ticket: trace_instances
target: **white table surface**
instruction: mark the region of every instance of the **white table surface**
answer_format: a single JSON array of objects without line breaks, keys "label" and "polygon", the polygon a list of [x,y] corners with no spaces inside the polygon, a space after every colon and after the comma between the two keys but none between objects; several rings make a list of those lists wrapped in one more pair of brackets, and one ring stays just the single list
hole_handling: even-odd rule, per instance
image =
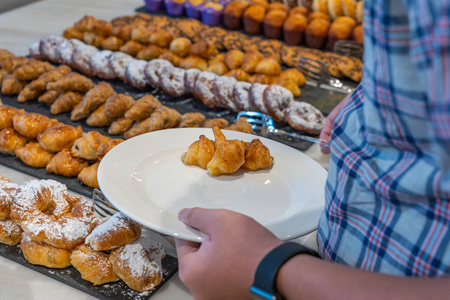
[{"label": "white table surface", "polygon": [[[43,0],[0,14],[0,47],[8,50],[18,55],[27,55],[29,46],[33,43],[48,35],[61,35],[64,29],[70,26],[85,15],[92,15],[100,19],[110,20],[116,17],[135,13],[135,9],[143,5],[143,1],[139,0]],[[71,300],[96,299],[80,291],[0,256],[0,299],[60,299]],[[193,299],[188,290],[181,282],[177,273],[150,299]],[[0,164],[0,174],[10,178],[13,182],[20,183],[33,178],[33,177],[4,166]],[[304,152],[327,170],[329,162],[329,156],[321,154],[318,145],[314,145]],[[296,240],[311,247],[316,247],[315,238],[315,232]],[[174,248],[167,242],[166,248],[168,255],[177,256]]]}]

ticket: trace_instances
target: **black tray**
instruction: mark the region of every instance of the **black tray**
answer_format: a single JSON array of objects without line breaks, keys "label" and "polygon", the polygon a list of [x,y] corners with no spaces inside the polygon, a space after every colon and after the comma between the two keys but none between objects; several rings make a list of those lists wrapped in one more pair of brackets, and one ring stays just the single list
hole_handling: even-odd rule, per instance
[{"label": "black tray", "polygon": [[178,269],[178,262],[176,258],[168,255],[162,260],[163,272],[163,281],[153,290],[142,293],[132,290],[122,281],[121,281],[95,286],[91,283],[81,278],[81,274],[73,267],[70,267],[62,269],[53,269],[28,263],[24,257],[19,245],[12,246],[8,245],[0,244],[0,255],[6,258],[33,270],[50,277],[97,298],[104,300],[116,299],[121,300],[133,300],[148,299],[176,273]]}]

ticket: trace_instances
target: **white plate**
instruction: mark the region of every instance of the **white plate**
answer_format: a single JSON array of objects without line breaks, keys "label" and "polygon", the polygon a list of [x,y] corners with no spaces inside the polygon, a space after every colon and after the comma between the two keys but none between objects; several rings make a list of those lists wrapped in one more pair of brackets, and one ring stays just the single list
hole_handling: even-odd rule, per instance
[{"label": "white plate", "polygon": [[184,128],[158,131],[138,136],[128,140],[113,148],[102,160],[98,170],[98,180],[101,190],[109,201],[118,209],[139,223],[163,234],[199,242],[203,240],[203,234],[179,221],[176,214],[184,207],[225,208],[251,216],[283,240],[292,239],[308,233],[317,228],[318,220],[324,207],[324,189],[327,174],[323,167],[307,156],[293,148],[269,139],[239,132],[222,130],[227,139],[239,139],[248,142],[258,137],[269,149],[275,160],[271,168],[257,171],[239,171],[234,174],[214,177],[206,170],[196,166],[187,166],[181,160],[181,155],[202,134],[213,140],[212,128]]}]

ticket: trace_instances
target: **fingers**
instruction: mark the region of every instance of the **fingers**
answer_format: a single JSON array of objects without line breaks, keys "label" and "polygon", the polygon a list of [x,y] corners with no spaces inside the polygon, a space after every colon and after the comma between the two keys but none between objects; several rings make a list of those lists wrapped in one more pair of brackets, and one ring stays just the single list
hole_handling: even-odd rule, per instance
[{"label": "fingers", "polygon": [[187,208],[183,209],[179,212],[178,217],[181,221],[187,225],[191,226],[208,235],[215,227],[215,225],[217,222],[217,214],[218,210],[214,209],[205,209],[196,207],[194,208]]},{"label": "fingers", "polygon": [[187,255],[191,253],[195,253],[198,249],[200,244],[196,243],[197,242],[188,241],[183,239],[175,238],[176,249],[178,258],[181,260]]}]

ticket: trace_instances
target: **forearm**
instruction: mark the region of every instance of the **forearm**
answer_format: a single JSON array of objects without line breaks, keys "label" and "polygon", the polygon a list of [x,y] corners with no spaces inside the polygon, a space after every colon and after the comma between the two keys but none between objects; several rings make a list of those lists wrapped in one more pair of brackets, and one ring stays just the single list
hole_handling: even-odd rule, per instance
[{"label": "forearm", "polygon": [[305,299],[312,300],[317,299],[324,300],[331,299],[336,300],[343,299],[347,300],[354,299],[394,299],[398,300],[405,299],[411,300],[418,299],[447,299],[450,294],[450,277],[438,279],[423,279],[407,277],[400,277],[365,271],[348,267],[334,263],[330,263],[307,255],[297,255],[286,263],[280,270],[277,279],[277,286],[280,293],[287,299]]}]

